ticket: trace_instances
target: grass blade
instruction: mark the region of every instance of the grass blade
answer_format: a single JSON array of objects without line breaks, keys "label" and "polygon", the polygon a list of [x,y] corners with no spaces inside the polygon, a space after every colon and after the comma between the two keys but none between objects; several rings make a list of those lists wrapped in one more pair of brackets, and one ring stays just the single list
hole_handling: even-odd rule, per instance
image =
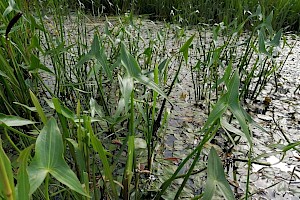
[{"label": "grass blade", "polygon": [[103,166],[103,168],[105,176],[108,180],[110,184],[109,185],[110,189],[111,188],[114,199],[118,199],[118,195],[114,180],[113,178],[111,166],[109,164],[107,157],[106,158],[107,153],[102,144],[100,140],[97,139],[91,130],[91,128],[90,127],[91,140],[93,147],[98,153],[99,156],[102,162]]},{"label": "grass blade", "polygon": [[36,108],[38,113],[41,118],[42,122],[45,124],[47,123],[47,119],[45,114],[37,98],[31,90],[29,91],[30,93],[31,99],[33,103]]}]

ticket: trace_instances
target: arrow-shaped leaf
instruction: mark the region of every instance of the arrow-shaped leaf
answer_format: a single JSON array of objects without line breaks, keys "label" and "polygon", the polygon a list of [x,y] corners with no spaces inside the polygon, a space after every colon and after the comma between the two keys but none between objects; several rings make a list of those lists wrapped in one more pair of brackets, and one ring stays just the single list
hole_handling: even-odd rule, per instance
[{"label": "arrow-shaped leaf", "polygon": [[63,152],[64,148],[61,134],[57,124],[54,118],[50,118],[40,133],[36,141],[35,154],[32,162],[28,168],[29,179],[30,185],[30,195],[41,185],[45,178],[48,173],[52,175],[59,181],[67,186],[71,189],[83,195],[87,196],[78,179],[75,174],[70,168],[65,161],[63,157]]},{"label": "arrow-shaped leaf", "polygon": [[182,52],[185,60],[187,64],[188,56],[188,50],[192,42],[195,35],[195,34],[191,36],[180,49],[180,52]]},{"label": "arrow-shaped leaf", "polygon": [[214,193],[215,193],[217,188],[221,191],[225,199],[230,200],[231,200],[235,199],[234,195],[226,178],[225,175],[221,160],[218,156],[216,150],[212,147],[209,154],[208,158],[207,175],[207,181],[204,193],[203,200],[209,200],[213,198]]},{"label": "arrow-shaped leaf", "polygon": [[121,47],[121,62],[122,64],[126,69],[129,75],[140,83],[145,85],[149,88],[152,89],[158,93],[165,98],[168,99],[167,95],[150,79],[141,73],[141,69],[138,63],[134,57],[127,51],[125,46],[122,42]]}]

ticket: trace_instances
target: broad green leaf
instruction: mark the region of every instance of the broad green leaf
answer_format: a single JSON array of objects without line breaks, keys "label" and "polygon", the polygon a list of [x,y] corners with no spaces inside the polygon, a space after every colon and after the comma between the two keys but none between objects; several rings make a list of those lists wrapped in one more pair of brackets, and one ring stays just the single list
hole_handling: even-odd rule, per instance
[{"label": "broad green leaf", "polygon": [[125,106],[125,100],[122,96],[119,100],[115,113],[113,117],[115,118],[119,117],[124,110]]},{"label": "broad green leaf", "polygon": [[169,101],[168,97],[167,96],[164,91],[161,90],[158,85],[153,82],[155,81],[153,81],[147,77],[143,75],[136,77],[136,80],[140,83],[145,85],[149,88],[155,91],[163,97],[167,99]]},{"label": "broad green leaf", "polygon": [[245,117],[241,107],[240,104],[231,104],[229,107],[230,110],[238,121],[240,126],[241,126],[242,131],[247,139],[250,146],[252,146],[252,137],[251,133],[249,129],[249,125],[248,125]]},{"label": "broad green leaf", "polygon": [[213,181],[207,181],[205,187],[203,198],[203,200],[211,200],[213,197],[216,191],[217,187],[216,183]]},{"label": "broad green leaf", "polygon": [[94,56],[99,63],[101,65],[109,79],[112,80],[112,74],[111,70],[107,64],[107,56],[106,58],[105,52],[103,48],[101,48],[98,36],[96,33],[94,36],[93,42],[91,47],[91,51],[90,51],[93,56],[94,54]]},{"label": "broad green leaf", "polygon": [[225,175],[221,160],[218,156],[216,150],[212,147],[209,154],[208,158],[207,175],[207,181],[204,192],[203,200],[209,200],[213,198],[214,192],[215,194],[217,187],[222,193],[224,198],[228,200],[232,200],[235,199],[234,195],[226,178]]},{"label": "broad green leaf", "polygon": [[267,17],[264,23],[264,24],[269,32],[271,35],[273,31],[272,25],[273,15],[273,11],[271,11],[271,12]]},{"label": "broad green leaf", "polygon": [[[55,110],[56,110],[57,113],[61,114],[68,119],[71,119],[75,121],[76,117],[75,113],[73,113],[70,109],[63,105],[61,101],[59,99],[55,98],[54,98],[51,100],[45,99],[46,102],[49,106],[51,108]],[[56,107],[55,105],[56,103]]]},{"label": "broad green leaf", "polygon": [[182,52],[186,63],[187,63],[188,59],[188,50],[194,38],[195,34],[191,36],[180,49],[179,51]]},{"label": "broad green leaf", "polygon": [[127,50],[124,43],[122,41],[121,46],[121,51],[120,49],[121,55],[121,62],[123,66],[124,66],[131,77],[135,78],[139,76],[141,76],[141,69],[137,61],[136,60]]},{"label": "broad green leaf", "polygon": [[30,65],[28,69],[29,71],[37,73],[39,69],[40,70],[43,70],[51,74],[54,74],[51,70],[41,63],[39,58],[36,55],[32,54],[31,53],[30,61]]},{"label": "broad green leaf", "polygon": [[232,125],[227,122],[224,118],[221,118],[220,123],[221,121],[221,126],[225,129],[240,136],[245,137],[245,135],[241,130],[236,128]]},{"label": "broad green leaf", "polygon": [[88,73],[87,80],[89,80],[94,77],[96,76],[94,75],[98,76],[97,75],[101,69],[101,65],[97,60],[94,65],[92,67]]},{"label": "broad green leaf", "polygon": [[263,28],[262,29],[258,31],[258,36],[259,34],[258,38],[259,50],[259,52],[265,54],[269,56],[271,56],[269,52],[266,50],[265,43],[265,32]]},{"label": "broad green leaf", "polygon": [[282,34],[282,29],[280,29],[276,34],[273,39],[270,43],[272,46],[279,46],[280,45],[280,41]]},{"label": "broad green leaf", "polygon": [[129,75],[140,83],[145,85],[151,89],[155,90],[158,93],[165,98],[168,99],[167,95],[150,79],[141,73],[141,69],[135,58],[127,51],[125,46],[122,42],[121,44],[121,62],[122,64],[126,69]]},{"label": "broad green leaf", "polygon": [[128,106],[130,102],[130,97],[132,92],[134,88],[134,83],[133,78],[127,75],[123,78],[120,76],[118,76],[119,83],[121,92],[123,97],[125,101],[125,112],[128,112],[129,108]]},{"label": "broad green leaf", "polygon": [[13,8],[10,4],[6,9],[2,15],[5,17],[7,15],[14,10],[13,9]]},{"label": "broad green leaf", "polygon": [[13,175],[11,163],[9,159],[5,153],[2,147],[2,141],[0,137],[0,179],[1,177],[0,186],[0,193],[3,198],[4,195],[4,199],[13,200],[15,199],[15,192]]},{"label": "broad green leaf", "polygon": [[107,58],[105,53],[105,49],[102,47],[100,45],[99,39],[97,34],[95,34],[94,37],[92,44],[91,49],[88,54],[87,54],[81,58],[79,62],[77,63],[76,67],[78,67],[82,65],[86,62],[92,59],[96,59],[97,61],[97,63],[93,67],[89,73],[89,78],[91,78],[93,74],[97,73],[100,69],[99,65],[100,66],[101,66],[105,72],[108,78],[111,80],[113,79],[112,74],[112,70],[109,66],[107,62]]},{"label": "broad green leaf", "polygon": [[222,78],[218,80],[217,85],[220,85],[223,81],[227,86],[228,88],[227,82],[228,84],[229,80],[232,70],[232,63],[230,60],[230,62],[226,68],[224,74]]},{"label": "broad green leaf", "polygon": [[270,133],[266,130],[252,119],[252,118],[246,111],[243,107],[240,107],[241,111],[242,111],[244,116],[248,123],[259,129],[263,132],[266,133]]},{"label": "broad green leaf", "polygon": [[228,84],[228,93],[227,91],[228,99],[228,104],[231,111],[238,121],[241,127],[242,131],[247,139],[250,145],[252,145],[252,137],[250,131],[249,132],[249,127],[247,123],[246,118],[243,111],[239,101],[239,88],[240,82],[239,80],[238,71],[235,71],[234,75],[233,75]]},{"label": "broad green leaf", "polygon": [[48,173],[49,173],[59,181],[67,186],[71,189],[83,195],[87,196],[78,179],[75,174],[70,168],[67,164],[63,157],[64,153],[64,148],[61,134],[55,119],[51,117],[41,131],[36,141],[35,151],[35,155],[31,163],[28,168],[28,172],[30,185],[30,194],[36,191],[37,188],[41,185]]},{"label": "broad green leaf", "polygon": [[90,104],[91,116],[91,117],[95,117],[95,113],[96,114],[100,115],[98,116],[103,118],[105,115],[103,114],[101,106],[97,103],[95,99],[91,98],[89,104]]},{"label": "broad green leaf", "polygon": [[28,178],[27,166],[29,158],[31,151],[34,146],[35,145],[32,145],[28,147],[21,152],[19,157],[18,160],[19,164],[20,162],[20,167],[18,171],[17,182],[17,199],[22,200],[28,200],[30,199],[29,190],[30,192],[29,176]]},{"label": "broad green leaf", "polygon": [[228,90],[227,94],[228,96],[228,104],[230,105],[235,104],[239,104],[239,88],[240,84],[238,72],[239,71],[235,71],[235,72],[232,77],[229,81],[228,86],[227,84]]},{"label": "broad green leaf", "polygon": [[94,58],[94,55],[90,54],[92,53],[90,52],[87,54],[86,54],[83,56],[81,58],[78,62],[75,67],[78,68],[88,61]]},{"label": "broad green leaf", "polygon": [[2,76],[8,79],[9,81],[9,77],[4,73],[6,72],[0,71],[0,76]]},{"label": "broad green leaf", "polygon": [[7,126],[13,127],[16,126],[22,126],[37,123],[30,120],[25,119],[17,116],[13,116],[7,115],[0,113],[0,126],[2,123],[5,124]]}]

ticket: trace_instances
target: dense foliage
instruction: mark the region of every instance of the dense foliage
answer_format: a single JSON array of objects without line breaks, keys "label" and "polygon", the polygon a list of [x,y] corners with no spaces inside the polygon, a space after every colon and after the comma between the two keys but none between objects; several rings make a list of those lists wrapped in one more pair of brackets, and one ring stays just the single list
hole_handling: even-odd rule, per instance
[{"label": "dense foliage", "polygon": [[[184,197],[198,199],[212,199],[217,195],[227,199],[248,198],[259,191],[250,191],[250,179],[252,163],[270,165],[256,161],[261,156],[253,153],[254,146],[252,128],[260,128],[246,111],[243,103],[257,98],[267,83],[274,81],[274,88],[278,88],[277,77],[289,54],[284,55],[277,49],[288,48],[291,52],[294,46],[287,41],[284,35],[286,29],[298,30],[298,1],[263,1],[259,3],[252,1],[216,1],[91,1],[33,1],[11,0],[0,2],[0,138],[0,199],[7,199],[154,199],[180,199]],[[180,80],[180,74],[183,69],[190,73],[195,105],[201,107],[207,115],[192,137],[192,141],[181,155],[176,157],[164,156],[165,138],[171,111],[174,106],[170,95]],[[166,23],[158,29],[144,28],[142,19],[133,14],[147,14],[158,19],[167,19],[175,24]],[[237,182],[236,162],[243,162],[246,169],[242,195],[233,183],[229,184],[228,176]],[[243,157],[227,165],[223,156],[232,155],[240,144],[245,144]],[[190,180],[195,175],[198,179],[192,183],[201,185],[201,192],[192,192]],[[283,154],[300,144],[287,141],[288,145],[280,147]],[[191,33],[181,24],[197,24]],[[213,143],[219,136],[229,148]],[[106,16],[105,21],[98,24],[99,15]],[[233,170],[225,173],[224,163]],[[122,14],[109,19],[106,14]],[[93,16],[87,17],[86,12],[91,12]],[[215,22],[210,28],[206,23]]]},{"label": "dense foliage", "polygon": [[94,14],[119,14],[131,11],[137,14],[144,14],[149,15],[152,19],[156,19],[174,21],[179,21],[184,24],[189,25],[200,23],[217,23],[224,22],[228,24],[237,18],[239,23],[246,19],[249,14],[255,12],[257,5],[261,6],[263,15],[266,15],[272,11],[274,12],[274,19],[272,23],[273,27],[278,30],[283,27],[284,29],[298,31],[300,27],[300,19],[299,15],[300,11],[300,1],[296,0],[245,0],[241,1],[233,0],[146,0],[98,0],[98,1],[82,0],[78,1],[74,0],[69,5],[84,6],[85,10],[91,12]]}]

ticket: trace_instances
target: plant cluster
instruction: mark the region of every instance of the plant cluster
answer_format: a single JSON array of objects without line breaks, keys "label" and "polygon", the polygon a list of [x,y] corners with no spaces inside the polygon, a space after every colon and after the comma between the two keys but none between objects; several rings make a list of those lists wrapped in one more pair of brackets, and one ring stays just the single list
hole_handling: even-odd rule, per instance
[{"label": "plant cluster", "polygon": [[[227,25],[236,20],[240,23],[247,19],[248,15],[254,13],[258,5],[261,5],[263,15],[268,15],[272,10],[274,13],[274,19],[271,23],[275,30],[279,30],[281,27],[289,30],[299,31],[299,27],[300,25],[299,20],[300,2],[297,0],[248,0],[241,1],[231,0],[166,0],[162,1],[158,0],[137,0],[131,1],[127,0],[123,1],[117,0],[102,0],[98,1],[84,0],[79,1],[72,1],[71,5],[75,5],[83,7],[94,14],[121,14],[130,11],[136,14],[147,15],[154,19],[164,19],[175,22],[180,22],[187,25],[202,23],[218,23],[223,22]],[[246,27],[251,29],[251,26]]]},{"label": "plant cluster", "polygon": [[[245,199],[249,198],[249,179],[251,171],[253,145],[251,127],[254,123],[241,104],[241,100],[257,97],[264,86],[276,72],[285,64],[276,62],[276,48],[280,47],[281,31],[274,31],[272,27],[273,13],[264,18],[261,7],[241,23],[237,20],[227,26],[220,24],[214,26],[212,40],[208,41],[203,36],[203,24],[199,25],[199,32],[187,37],[185,29],[165,24],[164,28],[153,34],[143,28],[141,19],[135,19],[132,13],[128,14],[121,18],[114,18],[92,29],[87,28],[90,21],[83,13],[81,9],[71,15],[66,12],[68,4],[51,1],[36,1],[24,4],[20,1],[0,2],[1,19],[0,64],[0,113],[0,198],[5,199],[142,199],[181,198],[190,177],[202,172],[208,172],[204,191],[193,199],[212,199],[219,190],[226,199],[235,199],[234,194],[227,180],[223,168],[222,161],[214,147],[206,148],[223,129],[229,142],[233,145],[238,145],[240,141],[246,141],[250,150],[247,158],[248,172]],[[170,177],[161,182],[152,180],[155,173],[156,163],[162,163],[159,146],[162,142],[172,106],[170,95],[178,82],[179,75],[183,67],[189,67],[193,78],[195,99],[197,104],[206,103],[209,114],[206,121],[198,132],[199,141],[186,157],[182,159]],[[167,45],[168,34],[172,31],[179,48],[169,52]],[[245,24],[253,24],[254,28],[241,44]],[[170,197],[170,189],[177,185],[175,193]],[[299,144],[293,144],[285,148],[286,151]],[[199,163],[203,165],[203,169],[198,169]],[[148,38],[143,38],[144,31]],[[193,57],[197,62],[190,62]]]}]

